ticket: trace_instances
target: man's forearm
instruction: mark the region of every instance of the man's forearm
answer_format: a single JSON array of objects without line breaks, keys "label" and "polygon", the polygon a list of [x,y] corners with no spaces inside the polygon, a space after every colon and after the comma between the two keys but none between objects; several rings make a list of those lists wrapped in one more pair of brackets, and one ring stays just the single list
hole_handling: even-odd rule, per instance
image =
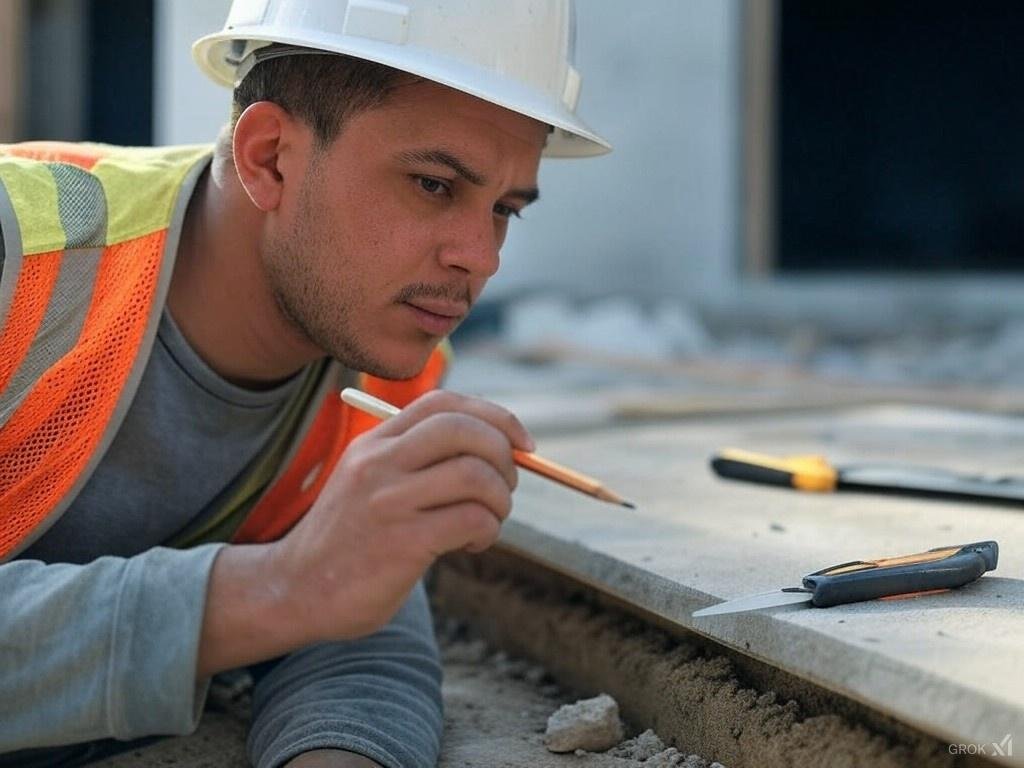
[{"label": "man's forearm", "polygon": [[205,688],[194,681],[201,614],[213,561],[221,546],[205,546],[184,552],[158,548],[132,558],[104,557],[86,565],[52,564],[20,559],[0,566],[0,614],[5,638],[0,677],[0,753],[28,748],[46,747],[112,737],[125,740],[156,734],[175,734],[191,732],[197,722]]},{"label": "man's forearm", "polygon": [[381,765],[408,768],[432,768],[436,762],[442,734],[441,668],[425,591],[419,584],[390,623],[379,631],[355,640],[315,644],[290,654],[268,670],[264,667],[254,690],[252,724],[248,746],[250,761],[258,767],[285,765],[312,749],[348,751],[366,755]]}]

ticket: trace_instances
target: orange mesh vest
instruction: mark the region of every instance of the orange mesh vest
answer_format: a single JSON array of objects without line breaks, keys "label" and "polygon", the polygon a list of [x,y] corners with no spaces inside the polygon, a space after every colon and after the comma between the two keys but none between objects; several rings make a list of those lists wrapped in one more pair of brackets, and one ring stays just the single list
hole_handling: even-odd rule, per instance
[{"label": "orange mesh vest", "polygon": [[[25,548],[58,519],[94,470],[121,425],[147,362],[165,300],[188,200],[211,155],[209,147],[127,149],[98,145],[41,142],[0,146],[0,449],[0,562]],[[338,377],[325,376],[281,467],[234,537],[239,541],[267,541],[283,535],[312,504],[348,442],[377,422],[343,404],[329,383]],[[402,407],[438,384],[445,368],[446,350],[438,348],[417,378],[393,382],[362,375],[359,386]]]}]

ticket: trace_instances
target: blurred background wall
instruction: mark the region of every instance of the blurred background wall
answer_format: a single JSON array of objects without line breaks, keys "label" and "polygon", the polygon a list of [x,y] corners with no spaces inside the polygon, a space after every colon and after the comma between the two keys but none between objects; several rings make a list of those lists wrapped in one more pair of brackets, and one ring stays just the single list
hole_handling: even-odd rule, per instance
[{"label": "blurred background wall", "polygon": [[[499,274],[486,295],[496,300],[544,289],[583,299],[615,294],[641,302],[678,299],[721,323],[808,321],[875,330],[934,323],[971,327],[1024,309],[1024,144],[1019,138],[1024,112],[1019,83],[1024,82],[1024,4],[1017,0],[935,1],[927,5],[883,0],[642,0],[625,5],[604,0],[579,0],[577,64],[584,75],[580,114],[616,146],[613,155],[590,161],[547,160],[541,172],[542,202],[513,225]],[[188,50],[195,37],[221,27],[229,0],[0,0],[0,139],[53,138],[164,144],[210,141],[227,114],[228,94],[200,76]]]}]

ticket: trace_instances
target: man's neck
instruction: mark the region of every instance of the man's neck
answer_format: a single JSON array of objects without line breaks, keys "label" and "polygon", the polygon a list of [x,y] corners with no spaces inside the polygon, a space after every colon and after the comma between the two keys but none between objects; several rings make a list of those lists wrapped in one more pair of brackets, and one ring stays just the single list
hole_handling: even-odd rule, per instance
[{"label": "man's neck", "polygon": [[188,206],[168,297],[168,309],[187,341],[211,368],[232,383],[253,388],[268,387],[294,374],[311,361],[323,356],[285,317],[273,295],[259,256],[258,247],[263,218],[238,184],[232,164],[216,155],[209,169],[201,176]]}]

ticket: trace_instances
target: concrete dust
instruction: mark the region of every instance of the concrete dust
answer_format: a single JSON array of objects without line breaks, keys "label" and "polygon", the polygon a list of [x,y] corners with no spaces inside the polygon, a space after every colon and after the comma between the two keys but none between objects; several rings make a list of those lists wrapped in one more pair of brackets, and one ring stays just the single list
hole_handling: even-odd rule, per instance
[{"label": "concrete dust", "polygon": [[640,762],[646,768],[669,768],[676,765],[682,768],[725,768],[719,762],[709,763],[696,754],[687,755],[672,747],[667,747],[664,743],[652,730],[648,729],[634,738],[626,740],[609,750],[607,754]]},{"label": "concrete dust", "polygon": [[636,760],[647,760],[665,751],[666,747],[664,743],[652,730],[648,729],[634,738],[626,740],[619,745],[608,751],[610,755],[624,757]]}]

